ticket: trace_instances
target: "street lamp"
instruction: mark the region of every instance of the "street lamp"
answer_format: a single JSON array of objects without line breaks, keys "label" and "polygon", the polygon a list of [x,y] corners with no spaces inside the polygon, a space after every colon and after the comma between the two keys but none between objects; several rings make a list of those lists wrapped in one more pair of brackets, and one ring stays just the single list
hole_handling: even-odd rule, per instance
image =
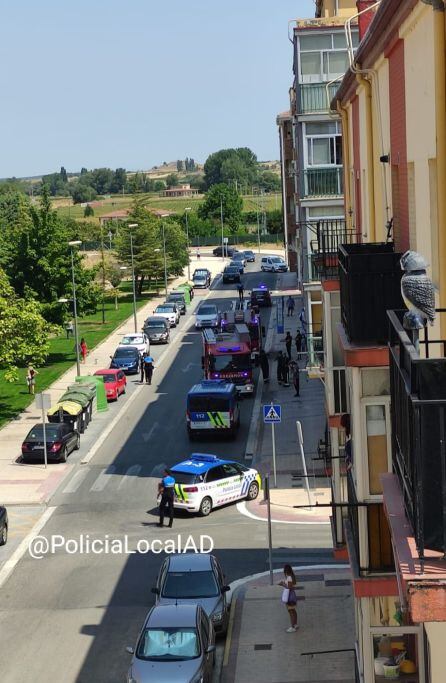
[{"label": "street lamp", "polygon": [[225,256],[224,241],[224,230],[223,209],[223,197],[221,197],[220,204],[220,209],[221,225],[221,229],[222,249],[222,260],[224,261]]},{"label": "street lamp", "polygon": [[187,244],[188,264],[187,262],[188,272],[188,280],[189,282],[191,278],[190,271],[190,263],[189,244],[189,240],[188,219],[188,212],[191,211],[191,207],[185,207],[184,211],[185,211],[186,234]]},{"label": "street lamp", "polygon": [[76,354],[77,376],[81,376],[80,363],[79,346],[78,329],[77,312],[76,289],[75,279],[74,262],[74,250],[73,248],[82,244],[82,240],[74,240],[67,242],[71,249],[72,280],[73,298],[74,319],[75,327],[75,340]]},{"label": "street lamp", "polygon": [[133,240],[132,229],[138,227],[137,223],[127,224],[130,231],[130,240],[131,258],[132,278],[133,300],[133,306],[134,328],[134,332],[137,333],[137,325],[136,302],[136,285],[135,280],[134,261],[133,244]]},{"label": "street lamp", "polygon": [[[167,262],[166,249],[165,232],[165,228],[164,221],[162,221],[162,232],[163,242],[164,264],[164,274],[165,290],[165,294],[167,298]],[[164,213],[159,216],[163,219],[169,216],[171,214],[165,213]]]}]

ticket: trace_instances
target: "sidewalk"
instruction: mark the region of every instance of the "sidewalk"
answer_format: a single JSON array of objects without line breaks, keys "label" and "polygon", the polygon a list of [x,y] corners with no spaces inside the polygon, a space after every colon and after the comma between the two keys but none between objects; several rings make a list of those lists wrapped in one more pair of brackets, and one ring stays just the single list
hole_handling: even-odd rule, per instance
[{"label": "sidewalk", "polygon": [[[26,410],[0,430],[1,449],[0,454],[0,503],[5,504],[33,505],[45,503],[67,473],[74,465],[70,463],[51,465],[45,470],[42,464],[23,464],[17,461],[20,455],[22,442],[32,425],[41,421],[41,412],[33,402]],[[133,332],[133,315],[119,327],[114,330],[109,336],[90,352],[85,363],[81,367],[82,375],[94,374],[96,370],[109,366],[110,360],[121,337],[128,332]],[[50,394],[52,406],[56,403],[68,385],[74,383],[76,375],[76,366],[75,364],[44,392]],[[214,276],[221,271],[222,261],[202,251],[200,261],[192,253],[191,262],[191,272],[197,267],[208,268]],[[163,294],[151,300],[137,311],[138,330],[142,327],[143,322],[158,304],[166,299]],[[187,277],[172,280],[169,289],[174,288],[181,282],[185,281]],[[195,297],[192,304],[193,308],[197,300]]]},{"label": "sidewalk", "polygon": [[[299,631],[287,634],[289,619],[286,608],[281,602],[281,587],[269,584],[269,574],[250,580],[235,590],[232,601],[230,622],[220,681],[224,683],[279,683],[324,683],[354,683],[354,612],[349,569],[325,567],[321,568],[300,568],[296,569],[298,603],[297,608]],[[274,574],[275,585],[283,578],[281,571]],[[341,652],[326,652],[333,650],[348,650]]]}]

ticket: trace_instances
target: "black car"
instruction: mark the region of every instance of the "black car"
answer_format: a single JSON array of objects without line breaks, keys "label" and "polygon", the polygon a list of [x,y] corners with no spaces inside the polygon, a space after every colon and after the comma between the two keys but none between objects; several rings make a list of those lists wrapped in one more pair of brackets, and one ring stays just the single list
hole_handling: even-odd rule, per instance
[{"label": "black car", "polygon": [[241,282],[240,268],[237,266],[226,266],[223,272],[223,282],[224,284],[232,282]]},{"label": "black car", "polygon": [[[227,246],[225,245],[224,251],[224,255],[228,257],[232,257],[235,252],[237,251],[236,247],[231,246]],[[217,246],[213,251],[213,255],[215,256],[219,256],[221,257],[223,252],[222,250],[222,246]]]},{"label": "black car", "polygon": [[8,536],[8,517],[6,508],[4,506],[0,506],[0,546],[6,544]]},{"label": "black car", "polygon": [[256,258],[255,253],[251,250],[244,250],[244,255],[247,262],[255,262]]},{"label": "black car", "polygon": [[140,353],[136,347],[129,346],[127,347],[118,347],[111,359],[110,368],[119,369],[123,370],[127,374],[137,374],[139,370],[140,358]]},{"label": "black car", "polygon": [[211,273],[208,269],[202,268],[204,269],[196,269],[192,275],[192,279],[194,287],[199,288],[209,288],[211,281]]},{"label": "black car", "polygon": [[148,337],[151,343],[162,343],[166,344],[170,342],[170,326],[166,319],[159,316],[149,316],[144,323],[143,330]]},{"label": "black car", "polygon": [[[80,434],[68,423],[62,422],[60,423],[51,423],[45,424],[45,431],[47,454],[48,460],[57,460],[60,462],[66,462],[68,456],[72,451],[80,449]],[[43,423],[39,423],[34,425],[23,442],[21,448],[23,461],[36,460],[42,461],[44,457]]]},{"label": "black car", "polygon": [[257,288],[253,288],[250,295],[250,305],[252,308],[261,307],[272,307],[272,301],[271,294],[269,290],[266,286],[261,286]]},{"label": "black car", "polygon": [[235,260],[231,260],[230,264],[229,262],[229,267],[232,268],[238,268],[240,274],[244,274],[244,266],[242,261]]},{"label": "black car", "polygon": [[180,315],[186,315],[186,303],[185,298],[183,293],[177,292],[171,292],[166,299],[166,303],[175,303],[180,311]]}]

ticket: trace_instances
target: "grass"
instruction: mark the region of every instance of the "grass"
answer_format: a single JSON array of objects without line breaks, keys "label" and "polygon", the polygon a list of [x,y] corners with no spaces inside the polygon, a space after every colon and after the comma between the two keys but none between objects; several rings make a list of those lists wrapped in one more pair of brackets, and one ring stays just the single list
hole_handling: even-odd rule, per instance
[{"label": "grass", "polygon": [[[131,282],[124,282],[122,288],[124,293],[118,300],[118,310],[115,310],[114,298],[106,298],[105,303],[105,324],[102,324],[102,304],[96,313],[79,319],[78,329],[80,340],[84,336],[89,350],[96,346],[125,320],[131,316],[133,311],[133,301],[131,293],[132,286]],[[36,392],[42,392],[55,381],[76,362],[74,337],[67,339],[65,333],[50,340],[50,353],[44,366],[39,368],[36,380]],[[29,395],[25,379],[26,371],[23,367],[20,371],[20,380],[15,383],[9,383],[4,380],[5,371],[0,371],[0,426],[14,418],[32,402],[33,397]],[[143,292],[142,297],[137,297],[137,308],[141,307],[155,295],[155,291]],[[129,289],[131,294],[126,294]]]}]

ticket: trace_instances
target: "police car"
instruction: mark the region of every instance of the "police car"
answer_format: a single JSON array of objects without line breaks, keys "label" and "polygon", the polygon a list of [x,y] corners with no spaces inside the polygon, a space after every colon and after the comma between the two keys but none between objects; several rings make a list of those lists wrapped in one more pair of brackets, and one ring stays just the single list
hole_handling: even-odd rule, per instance
[{"label": "police car", "polygon": [[205,516],[209,515],[213,508],[243,499],[254,500],[258,495],[261,485],[261,479],[257,470],[245,466],[235,461],[221,459],[215,455],[194,453],[186,460],[176,465],[169,470],[175,479],[175,492],[174,507]]}]

